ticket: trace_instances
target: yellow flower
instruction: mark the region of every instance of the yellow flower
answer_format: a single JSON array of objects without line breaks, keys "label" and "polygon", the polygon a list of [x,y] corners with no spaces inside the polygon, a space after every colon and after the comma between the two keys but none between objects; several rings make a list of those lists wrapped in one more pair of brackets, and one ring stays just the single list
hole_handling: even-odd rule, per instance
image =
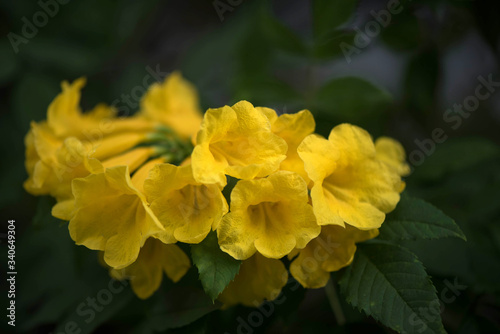
[{"label": "yellow flower", "polygon": [[80,132],[79,130],[82,125],[81,112],[79,105],[81,94],[81,90],[86,82],[85,78],[81,78],[70,84],[66,81],[63,81],[61,85],[62,91],[49,106],[47,114],[47,124],[57,137],[61,137],[70,136]]},{"label": "yellow flower", "polygon": [[28,174],[28,179],[24,182],[24,187],[29,193],[37,195],[49,194],[59,200],[67,199],[72,197],[71,190],[71,180],[78,177],[84,177],[91,173],[103,172],[102,166],[96,159],[90,158],[88,149],[76,138],[70,137],[62,141],[54,138],[45,126],[32,123],[32,129],[26,138],[27,144],[27,153],[26,166]]},{"label": "yellow flower", "polygon": [[[99,169],[95,168],[90,171],[93,173],[100,173],[104,171],[104,169],[119,166],[128,166],[130,174],[132,173],[144,163],[149,158],[161,152],[161,148],[155,147],[140,147],[106,160],[101,164]],[[71,220],[74,214],[74,209],[75,201],[73,195],[72,194],[58,198],[58,202],[52,209],[52,215],[57,218],[67,221]],[[135,187],[142,190],[142,183],[144,179],[138,182],[138,178],[137,176],[132,179],[139,184]],[[74,177],[70,177],[60,186],[65,185],[70,186],[71,182]],[[148,164],[162,163],[163,159],[160,160],[154,160]],[[84,174],[78,177],[82,177],[87,176],[89,173]],[[71,194],[71,189],[69,186],[68,190]],[[144,178],[148,177],[146,173],[143,177]],[[90,159],[91,161],[95,161],[95,159]],[[148,170],[147,168],[142,170]]]},{"label": "yellow flower", "polygon": [[84,178],[75,179],[72,183],[73,193],[75,198],[73,214],[69,224],[70,235],[76,244],[85,246],[91,249],[104,251],[104,260],[110,266],[117,269],[123,268],[133,263],[137,258],[140,249],[148,237],[163,231],[163,227],[151,210],[144,195],[137,188],[135,184],[141,184],[145,168],[153,167],[148,164],[136,172],[139,180],[130,179],[128,166],[119,166],[106,169],[105,173],[92,174]]},{"label": "yellow flower", "polygon": [[242,180],[237,183],[231,194],[231,212],[224,216],[217,230],[220,248],[236,259],[247,259],[257,251],[266,257],[278,259],[286,255],[295,248],[304,248],[308,242],[320,233],[320,226],[317,225],[312,208],[308,203],[307,186],[305,182],[298,174],[286,171],[279,171],[266,178],[251,180]]},{"label": "yellow flower", "polygon": [[285,285],[288,279],[288,274],[284,265],[280,260],[270,259],[257,253],[241,263],[240,270],[234,279],[221,294],[218,299],[227,307],[237,304],[241,304],[251,307],[257,307],[265,300],[271,301],[278,297],[281,290]]},{"label": "yellow flower", "polygon": [[55,136],[46,123],[39,124],[32,122],[30,131],[26,137],[26,166],[28,177],[24,184],[25,190],[34,195],[48,194],[59,200],[71,199],[71,181],[75,178],[84,177],[92,173],[103,172],[103,167],[97,159],[111,157],[133,147],[142,141],[148,140],[148,135],[144,133],[124,133],[106,137],[102,140],[97,142],[83,142],[73,136],[61,139]]},{"label": "yellow flower", "polygon": [[151,136],[147,133],[139,132],[138,133],[132,132],[127,132],[108,136],[99,141],[93,142],[88,143],[89,149],[92,153],[90,154],[94,157],[98,159],[106,159],[122,153],[128,150],[141,143],[149,140]]},{"label": "yellow flower", "polygon": [[272,132],[284,139],[288,145],[288,149],[286,155],[286,159],[281,162],[280,167],[281,170],[286,170],[295,172],[302,176],[307,183],[310,181],[308,176],[304,169],[304,164],[297,152],[297,148],[304,138],[313,133],[315,129],[315,121],[313,116],[307,109],[294,114],[283,114],[278,117],[275,111],[269,108],[257,107],[260,110],[269,118],[272,128]]},{"label": "yellow flower", "polygon": [[[33,129],[33,124],[38,125],[34,122],[32,122],[31,127],[24,139],[25,147],[26,147],[25,152],[25,168],[30,177],[32,175],[34,170],[37,163],[40,159],[35,143],[35,135]],[[41,123],[40,126],[44,126]]]},{"label": "yellow flower", "polygon": [[397,141],[391,138],[387,137],[379,137],[375,142],[376,156],[378,160],[382,161],[394,170],[398,174],[401,176],[405,176],[410,173],[410,169],[409,165],[405,162],[406,156],[403,146]]},{"label": "yellow flower", "polygon": [[[158,148],[150,147],[145,147],[143,148],[138,148],[117,157],[107,160],[103,164],[103,168],[108,168],[120,166],[128,167],[129,173],[134,172],[148,157],[143,156],[146,154],[154,155]],[[60,199],[56,205],[52,209],[52,214],[53,216],[62,220],[69,221],[72,219],[75,213],[75,198],[72,196],[66,199]],[[151,169],[156,165],[164,162],[164,158],[158,158],[149,161],[145,164],[136,172],[131,180],[132,185],[141,193],[143,193],[143,185],[145,180],[148,176]],[[93,173],[103,172],[102,167],[101,170]]]},{"label": "yellow flower", "polygon": [[298,154],[304,162],[306,171],[314,184],[311,190],[311,195],[314,212],[320,225],[334,225],[345,226],[344,222],[359,229],[368,230],[380,227],[385,218],[385,214],[393,210],[399,200],[399,190],[402,186],[401,176],[383,162],[377,159],[375,147],[369,134],[361,128],[347,124],[341,124],[332,130],[328,140],[316,135],[311,135],[305,138],[298,148]]},{"label": "yellow flower", "polygon": [[55,197],[60,201],[71,198],[71,179],[102,171],[102,167],[96,159],[106,159],[123,152],[142,142],[150,140],[153,136],[148,132],[156,129],[156,123],[135,117],[124,119],[117,119],[113,108],[101,104],[83,115],[79,107],[80,91],[85,83],[85,79],[78,79],[72,84],[62,83],[62,91],[48,107],[47,120],[39,123],[32,122],[30,130],[25,138],[26,152],[26,160],[25,165],[29,177],[24,186],[27,191],[36,195],[49,194]]},{"label": "yellow flower", "polygon": [[74,136],[82,140],[92,141],[96,139],[100,139],[109,134],[127,131],[152,131],[156,125],[154,122],[148,121],[140,117],[133,117],[126,119],[117,119],[115,109],[100,103],[91,111],[83,114],[79,105],[81,95],[81,90],[85,84],[86,79],[82,78],[76,80],[71,84],[65,81],[61,85],[62,91],[53,101],[49,106],[47,114],[47,124],[56,137],[62,138],[70,136]]},{"label": "yellow flower", "polygon": [[191,266],[189,258],[177,245],[171,244],[165,244],[158,240],[153,238],[149,238],[141,249],[138,257],[136,261],[130,265],[122,269],[111,269],[110,273],[112,277],[119,280],[130,279],[131,285],[134,292],[139,298],[144,299],[149,297],[160,287],[163,276],[163,272],[175,283],[179,281],[185,274]]},{"label": "yellow flower", "polygon": [[56,150],[62,145],[62,141],[52,135],[50,130],[45,123],[38,124],[32,121],[30,130],[25,138],[26,154],[25,166],[28,174],[28,180],[25,181],[24,186],[25,190],[30,193],[36,195],[48,194],[50,190],[46,185],[44,185],[49,176],[51,167],[54,161],[56,161]]},{"label": "yellow flower", "polygon": [[138,170],[136,171],[131,179],[131,181],[134,186],[140,193],[144,194],[144,185],[146,180],[149,176],[153,169],[158,165],[162,164],[166,162],[166,158],[164,157],[160,157],[149,161],[145,164]]},{"label": "yellow flower", "polygon": [[61,200],[56,203],[52,208],[51,212],[52,216],[65,221],[69,221],[73,218],[75,211],[75,201],[74,197],[69,199]]},{"label": "yellow flower", "polygon": [[163,83],[153,83],[141,101],[141,108],[140,115],[144,115],[147,118],[161,123],[171,128],[183,137],[188,138],[195,134],[199,129],[202,119],[202,115],[200,111],[197,92],[194,86],[183,78],[178,72],[174,72],[166,78]]},{"label": "yellow flower", "polygon": [[129,171],[132,173],[143,164],[146,160],[152,156],[157,154],[159,150],[157,147],[139,147],[134,149],[117,156],[104,160],[102,164],[104,168],[108,168],[116,166],[129,166]]},{"label": "yellow flower", "polygon": [[178,241],[189,243],[199,243],[205,238],[212,228],[216,228],[221,218],[228,210],[227,203],[221,192],[221,187],[214,184],[206,185],[196,182],[193,177],[191,165],[181,166],[176,166],[169,164],[162,164],[156,166],[151,172],[149,177],[145,182],[144,186],[151,209],[156,215],[165,228],[165,231],[155,236],[168,244]]},{"label": "yellow flower", "polygon": [[271,132],[270,122],[263,112],[255,108],[248,102],[242,101],[230,107],[226,106],[220,108],[207,110],[200,130],[197,135],[197,143],[192,154],[192,161],[194,178],[201,183],[209,184],[214,183],[225,184],[225,174],[244,180],[267,176],[278,169],[280,164],[286,157],[287,146],[285,141]]},{"label": "yellow flower", "polygon": [[[377,229],[365,231],[360,230],[350,226],[343,227],[334,225],[322,227],[321,234],[310,242],[304,249],[299,251],[297,256],[290,265],[290,272],[294,278],[306,288],[320,288],[326,285],[330,277],[330,273],[349,265],[353,260],[356,249],[355,243],[374,238],[379,234]],[[292,259],[296,254],[290,254],[288,258]]]}]

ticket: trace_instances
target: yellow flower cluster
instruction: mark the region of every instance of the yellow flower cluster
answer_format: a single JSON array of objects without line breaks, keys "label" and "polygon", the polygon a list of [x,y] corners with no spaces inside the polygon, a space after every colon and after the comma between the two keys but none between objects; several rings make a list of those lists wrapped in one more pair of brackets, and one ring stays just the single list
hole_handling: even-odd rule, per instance
[{"label": "yellow flower cluster", "polygon": [[[47,121],[32,124],[26,139],[26,167],[29,176],[24,189],[35,195],[47,194],[57,198],[52,214],[69,222],[69,234],[76,244],[100,251],[111,275],[118,279],[130,278],[133,291],[141,298],[147,298],[160,286],[164,272],[174,282],[182,278],[191,265],[189,258],[176,243],[198,244],[211,232],[216,231],[221,250],[242,262],[239,273],[218,298],[226,305],[241,303],[251,306],[276,298],[288,278],[288,272],[281,258],[289,257],[291,275],[306,288],[325,287],[331,272],[351,264],[356,248],[355,243],[376,237],[387,213],[394,209],[404,188],[402,177],[409,172],[402,146],[392,139],[383,137],[374,142],[368,133],[359,127],[347,124],[336,125],[327,139],[315,134],[315,120],[308,110],[278,116],[273,109],[254,106],[246,101],[206,111],[202,117],[195,89],[176,72],[163,82],[153,84],[142,99],[140,111],[132,117],[118,117],[111,107],[101,105],[83,114],[79,108],[80,92],[85,80],[62,84],[62,93],[49,105]],[[228,176],[237,181],[231,191],[229,206],[222,192],[227,185]]]}]

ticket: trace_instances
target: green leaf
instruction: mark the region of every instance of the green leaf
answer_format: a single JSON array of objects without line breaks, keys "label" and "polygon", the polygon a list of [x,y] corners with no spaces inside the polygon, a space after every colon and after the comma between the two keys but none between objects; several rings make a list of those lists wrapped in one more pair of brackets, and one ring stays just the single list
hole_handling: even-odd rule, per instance
[{"label": "green leaf", "polygon": [[438,52],[436,48],[430,48],[421,52],[412,58],[409,63],[406,71],[405,84],[405,106],[414,116],[419,121],[424,122],[427,116],[431,114],[436,107],[436,95],[440,68]]},{"label": "green leaf", "polygon": [[395,50],[402,51],[406,51],[417,48],[418,46],[422,44],[422,37],[420,32],[418,19],[411,13],[402,13],[396,17],[394,21],[385,28],[382,27],[381,37],[384,42]]},{"label": "green leaf", "polygon": [[279,48],[291,53],[302,55],[306,54],[306,48],[300,37],[293,31],[285,25],[275,18],[268,13],[265,13],[261,19],[262,28],[264,34],[271,44]]},{"label": "green leaf", "polygon": [[354,77],[342,77],[344,78],[335,79],[329,82],[322,87],[317,94],[317,100],[322,110],[326,112],[331,113],[345,121],[352,121],[365,118],[367,116],[380,113],[385,109],[392,100],[390,94],[377,87],[371,83],[362,79]]},{"label": "green leaf", "polygon": [[312,3],[313,27],[314,40],[313,51],[314,57],[321,59],[336,57],[342,54],[341,44],[346,43],[353,46],[354,32],[339,29],[337,28],[347,21],[352,15],[358,1],[354,0],[343,1],[335,0],[314,0]]},{"label": "green leaf", "polygon": [[[473,256],[470,250],[472,246],[472,242],[465,243],[458,239],[450,238],[432,241],[419,239],[414,241],[405,241],[405,246],[418,257],[421,262],[425,264],[427,271],[434,276],[445,277],[458,277],[460,280],[469,283],[474,282],[478,272],[472,271],[472,260]],[[470,235],[468,240],[471,240]]]},{"label": "green leaf", "polygon": [[434,239],[450,237],[457,237],[466,240],[466,237],[454,220],[432,205],[420,199],[413,198],[407,195],[403,194],[395,210],[388,215],[380,230],[379,238],[385,240],[428,239]]},{"label": "green leaf", "polygon": [[56,200],[49,196],[39,196],[38,199],[37,207],[32,223],[33,227],[38,228],[43,228],[47,227],[49,228],[53,225],[60,225],[61,221],[51,215],[52,207],[56,204]]},{"label": "green leaf", "polygon": [[87,75],[99,67],[103,60],[101,56],[92,49],[88,49],[80,45],[70,41],[44,39],[36,39],[31,41],[20,53],[24,58],[36,66],[42,64],[53,69],[60,70],[67,76],[78,76]]},{"label": "green leaf", "polygon": [[336,30],[317,39],[314,45],[313,49],[313,53],[314,57],[321,59],[326,59],[330,58],[337,57],[343,54],[343,49],[341,48],[341,44],[345,43],[351,46],[355,45],[353,41],[356,34],[350,31]]},{"label": "green leaf", "polygon": [[313,24],[314,36],[323,36],[347,21],[352,15],[358,1],[356,0],[313,0],[312,4]]},{"label": "green leaf", "polygon": [[478,137],[477,138],[469,137],[470,138],[449,139],[442,144],[436,145],[435,149],[430,152],[422,165],[417,167],[412,177],[415,178],[430,180],[435,180],[443,176],[448,173],[466,169],[484,162],[500,157],[500,147],[487,139]]},{"label": "green leaf", "polygon": [[217,237],[215,232],[211,232],[202,242],[191,246],[191,253],[193,262],[198,269],[200,279],[205,292],[214,300],[234,278],[239,271],[241,261],[236,260],[229,255],[223,252],[219,247]]},{"label": "green leaf", "polygon": [[353,263],[346,270],[340,281],[341,291],[346,297],[348,302],[385,325],[400,333],[445,333],[440,317],[440,303],[436,294],[436,290],[422,265],[414,254],[400,246],[380,243],[359,244]]},{"label": "green leaf", "polygon": [[[74,312],[69,315],[64,321],[60,322],[55,331],[57,333],[66,333],[68,326],[72,325],[81,331],[76,331],[80,334],[89,334],[94,332],[100,326],[108,322],[111,318],[117,314],[128,304],[134,300],[135,296],[130,288],[126,288],[117,293],[113,293],[109,290],[108,285],[103,285],[101,289],[94,291],[95,295],[88,296],[91,298],[96,298],[98,304],[99,302],[99,296],[104,295],[102,291],[107,291],[107,296],[111,296],[108,304],[97,305],[101,308],[99,312],[93,312],[92,308],[88,303],[88,299],[82,299],[82,302],[76,307]],[[91,318],[91,313],[95,314],[93,318]],[[82,303],[87,307],[81,307]],[[86,313],[85,317],[81,316]],[[90,322],[89,319],[93,319]]]},{"label": "green leaf", "polygon": [[292,105],[297,102],[300,95],[290,86],[285,82],[267,75],[257,77],[247,77],[246,82],[242,83],[235,94],[233,99],[234,103],[241,100],[249,100],[255,105],[279,106],[282,107]]},{"label": "green leaf", "polygon": [[60,87],[59,82],[55,78],[41,73],[33,72],[29,72],[19,78],[13,90],[11,99],[13,106],[15,120],[22,129],[27,132],[29,128],[30,121],[34,120],[38,121],[46,118],[47,107],[60,91]]},{"label": "green leaf", "polygon": [[[213,31],[208,33],[193,44],[187,51],[180,65],[180,69],[185,77],[196,86],[200,95],[200,99],[203,110],[215,105],[220,105],[220,96],[232,96],[231,90],[234,90],[234,79],[239,77],[234,73],[240,60],[239,51],[242,43],[255,28],[255,16],[259,15],[257,2],[249,2],[245,4],[245,10],[233,13],[238,16],[237,19],[226,20],[223,25]],[[215,54],[218,62],[212,61]]]},{"label": "green leaf", "polygon": [[[42,324],[52,323],[64,316],[66,312],[82,298],[80,292],[85,291],[83,284],[77,277],[74,255],[75,244],[69,237],[66,225],[59,227],[57,220],[50,215],[51,204],[55,201],[48,197],[41,197],[38,202],[36,214],[34,218],[34,224],[28,227],[16,242],[16,263],[18,272],[24,272],[23,276],[18,277],[16,284],[23,293],[19,295],[16,301],[19,318],[27,319],[20,326],[23,331],[32,330]],[[32,277],[37,276],[37,284],[33,284]],[[54,275],[54,271],[60,274]],[[29,309],[29,317],[27,313]]]},{"label": "green leaf", "polygon": [[202,318],[206,315],[220,308],[221,302],[214,303],[200,288],[186,287],[180,287],[174,287],[169,291],[163,297],[168,303],[163,302],[163,305],[152,310],[153,314],[147,316],[144,326],[151,329],[154,333],[162,332],[168,329],[180,328],[190,324]]},{"label": "green leaf", "polygon": [[9,43],[1,41],[0,44],[0,62],[2,65],[0,68],[0,84],[2,85],[11,80],[15,75],[19,68],[18,60],[13,50],[12,46]]}]

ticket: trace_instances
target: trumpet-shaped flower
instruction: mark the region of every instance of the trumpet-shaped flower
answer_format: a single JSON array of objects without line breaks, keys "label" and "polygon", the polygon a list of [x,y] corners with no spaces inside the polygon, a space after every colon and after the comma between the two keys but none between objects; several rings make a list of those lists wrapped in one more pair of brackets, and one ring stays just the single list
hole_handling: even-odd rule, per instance
[{"label": "trumpet-shaped flower", "polygon": [[[76,244],[85,246],[90,249],[104,251],[104,260],[110,266],[116,269],[121,269],[133,263],[137,258],[139,251],[148,237],[163,231],[163,227],[149,207],[145,197],[136,187],[131,180],[127,166],[119,166],[106,169],[105,173],[93,174],[86,177],[73,180],[72,186],[75,199],[74,206],[74,212],[69,224],[70,235]],[[151,168],[150,164],[142,168]]]},{"label": "trumpet-shaped flower", "polygon": [[144,115],[147,118],[163,124],[171,128],[182,136],[188,138],[196,134],[199,129],[202,119],[202,115],[200,111],[197,92],[194,86],[183,78],[178,72],[174,72],[166,78],[163,83],[153,83],[141,101],[141,108],[140,115]]},{"label": "trumpet-shaped flower", "polygon": [[241,179],[249,180],[258,177],[264,177],[277,170],[280,164],[286,157],[287,144],[283,139],[272,133],[269,120],[261,110],[255,108],[248,101],[241,101],[231,107],[227,106],[216,109],[209,109],[205,114],[200,130],[197,135],[195,147],[192,154],[192,161],[194,178],[199,182],[207,184],[216,183],[225,184],[225,174]]},{"label": "trumpet-shaped flower", "polygon": [[147,159],[156,154],[160,152],[160,149],[156,147],[139,147],[134,149],[120,155],[104,160],[102,164],[104,168],[108,168],[116,166],[129,166],[129,171],[132,173],[144,163]]},{"label": "trumpet-shaped flower", "polygon": [[304,248],[308,242],[320,233],[320,227],[316,221],[312,208],[308,203],[307,184],[298,174],[287,171],[279,171],[265,178],[250,180],[242,180],[237,183],[231,194],[231,212],[224,216],[217,230],[219,243],[221,249],[236,259],[242,260],[251,257],[256,251],[268,258],[278,259],[286,255],[295,248]]},{"label": "trumpet-shaped flower", "polygon": [[32,123],[32,129],[27,137],[27,151],[32,151],[27,154],[26,166],[28,173],[28,178],[24,184],[25,189],[30,193],[38,195],[50,194],[59,200],[67,199],[72,197],[71,190],[71,180],[78,177],[84,177],[91,173],[97,173],[103,171],[102,165],[95,159],[89,157],[89,151],[78,139],[71,137],[61,141],[53,137],[45,126]]},{"label": "trumpet-shaped flower", "polygon": [[295,172],[302,176],[306,182],[310,181],[308,176],[304,169],[304,164],[297,153],[297,149],[303,139],[314,132],[315,128],[315,122],[313,116],[309,110],[303,110],[294,114],[283,114],[278,117],[274,110],[267,108],[260,107],[259,109],[269,118],[272,128],[272,132],[285,140],[288,146],[288,149],[286,155],[286,159],[281,162],[280,167],[281,170],[286,170]]},{"label": "trumpet-shaped flower", "polygon": [[163,273],[176,284],[185,274],[191,266],[189,258],[176,244],[165,244],[158,240],[153,238],[149,238],[141,249],[138,257],[136,261],[130,265],[122,269],[111,269],[110,273],[112,277],[119,280],[130,279],[132,289],[139,298],[144,299],[149,297],[160,287],[163,277]]},{"label": "trumpet-shaped flower", "polygon": [[151,172],[149,177],[145,182],[144,186],[151,208],[165,228],[165,231],[155,236],[168,244],[178,241],[189,243],[199,243],[205,238],[212,228],[216,228],[223,215],[228,211],[227,203],[221,192],[221,187],[214,184],[202,184],[195,181],[193,177],[191,165],[181,166],[176,166],[169,164],[162,164],[156,166]]},{"label": "trumpet-shaped flower", "polygon": [[[377,229],[365,231],[360,230],[350,226],[343,227],[334,225],[323,226],[320,235],[314,239],[303,249],[298,252],[298,256],[294,259],[290,265],[290,272],[294,278],[306,288],[320,288],[326,285],[330,277],[330,273],[349,265],[352,261],[356,250],[356,243],[374,238],[379,234]],[[292,259],[297,254],[290,254],[288,258]]]},{"label": "trumpet-shaped flower", "polygon": [[368,230],[380,227],[385,218],[385,214],[393,210],[399,200],[399,190],[403,187],[400,175],[385,163],[377,159],[376,149],[369,134],[360,128],[349,124],[342,124],[334,128],[331,132],[328,140],[316,135],[311,135],[305,138],[298,148],[298,154],[304,162],[305,169],[314,184],[311,190],[311,195],[314,212],[320,225],[334,225],[345,226],[343,222],[363,230]]},{"label": "trumpet-shaped flower", "polygon": [[155,129],[157,125],[150,121],[136,117],[125,119],[117,119],[115,110],[102,104],[98,105],[90,112],[82,113],[79,106],[80,96],[80,91],[85,83],[85,79],[79,79],[72,83],[62,82],[62,91],[49,106],[46,121],[38,123],[32,122],[30,130],[25,138],[26,150],[26,168],[29,177],[25,184],[25,189],[29,192],[36,195],[49,194],[55,197],[60,201],[71,198],[71,179],[102,171],[101,167],[96,159],[108,159],[129,149],[142,142],[149,140],[152,135],[148,132]]},{"label": "trumpet-shaped flower", "polygon": [[91,153],[92,157],[99,159],[107,159],[124,152],[143,142],[150,140],[150,134],[143,132],[126,132],[105,137],[101,140],[93,142],[88,142],[87,144]]},{"label": "trumpet-shaped flower", "polygon": [[31,122],[30,129],[25,137],[25,143],[26,149],[25,158],[25,167],[30,177],[33,173],[36,165],[41,159],[47,164],[53,159],[56,151],[62,144],[62,140],[56,137],[49,128],[46,122],[37,123],[35,122]]},{"label": "trumpet-shaped flower", "polygon": [[103,168],[98,159],[114,156],[134,146],[148,138],[146,133],[124,133],[113,136],[109,136],[98,142],[83,142],[73,136],[62,139],[55,136],[46,123],[39,124],[32,122],[30,131],[26,137],[26,168],[29,176],[24,185],[25,189],[30,193],[38,195],[49,194],[59,200],[71,199],[71,181],[75,178],[84,177],[92,173],[102,172]]},{"label": "trumpet-shaped flower", "polygon": [[116,109],[102,104],[97,105],[92,111],[83,114],[79,105],[81,95],[81,90],[85,84],[85,79],[81,78],[76,80],[71,84],[65,81],[62,84],[62,91],[53,101],[49,106],[47,113],[47,123],[54,135],[60,138],[71,136],[76,137],[81,140],[93,141],[97,138],[102,138],[107,135],[128,131],[151,131],[155,128],[156,124],[141,117],[121,118],[116,118]]},{"label": "trumpet-shaped flower", "polygon": [[379,137],[375,142],[376,155],[377,159],[383,162],[394,170],[398,174],[401,176],[405,176],[410,173],[410,169],[409,165],[405,162],[406,157],[404,149],[402,145],[397,141],[391,138],[387,137]]},{"label": "trumpet-shaped flower", "polygon": [[[139,162],[148,158],[143,156],[147,153],[156,152],[156,148],[151,147],[149,148],[139,148],[120,156],[105,161],[103,165],[104,168],[109,168],[119,166],[129,167],[129,173],[133,172],[140,166]],[[53,216],[62,220],[69,221],[72,219],[75,213],[75,199],[72,195],[71,198],[59,200],[57,204],[52,209],[52,214]],[[142,193],[144,192],[143,187],[144,181],[148,176],[150,171],[156,164],[160,164],[164,162],[164,158],[158,158],[149,161],[140,168],[134,175],[131,180],[131,182],[138,191]]]},{"label": "trumpet-shaped flower", "polygon": [[218,299],[224,303],[224,307],[228,307],[233,305],[240,304],[251,307],[257,307],[265,300],[271,301],[277,298],[282,289],[285,285],[288,279],[288,274],[284,265],[280,260],[270,259],[257,253],[241,263],[240,270],[234,279],[221,294]]}]

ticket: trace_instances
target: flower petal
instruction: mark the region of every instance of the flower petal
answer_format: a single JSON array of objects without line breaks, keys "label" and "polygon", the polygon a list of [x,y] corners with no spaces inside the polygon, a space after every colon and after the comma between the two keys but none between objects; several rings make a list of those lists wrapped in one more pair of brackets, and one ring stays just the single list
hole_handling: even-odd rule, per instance
[{"label": "flower petal", "polygon": [[104,251],[104,258],[107,264],[115,268],[122,268],[134,262],[138,255],[140,248],[148,237],[159,232],[163,229],[149,208],[144,196],[131,184],[128,172],[128,167],[120,166],[109,168],[103,173],[90,175],[85,178],[75,179],[72,184],[75,201],[75,212],[69,224],[70,234],[75,243],[86,246],[91,249]]},{"label": "flower petal", "polygon": [[410,173],[410,169],[409,165],[405,161],[406,157],[404,149],[402,145],[397,141],[391,138],[387,137],[379,137],[375,143],[376,155],[378,160],[382,161],[395,170],[396,170],[399,175],[404,176],[408,175]]},{"label": "flower petal", "polygon": [[149,238],[141,249],[138,257],[136,261],[130,265],[122,269],[111,269],[110,273],[113,278],[121,279],[130,278],[132,288],[134,292],[139,298],[144,299],[149,297],[160,287],[164,271],[173,282],[179,281],[185,274],[191,265],[188,256],[176,245],[171,244],[167,245],[153,238]]},{"label": "flower petal", "polygon": [[282,289],[285,285],[288,279],[288,274],[286,268],[280,260],[273,259],[269,259],[257,253],[250,258],[242,262],[239,272],[234,279],[221,294],[218,299],[224,303],[224,307],[239,304],[251,307],[257,307],[265,300],[271,301],[277,298]]},{"label": "flower petal", "polygon": [[217,230],[221,249],[237,259],[247,259],[257,251],[268,258],[280,258],[286,255],[295,248],[303,248],[308,242],[319,234],[320,228],[317,224],[311,207],[308,203],[307,186],[302,178],[296,173],[285,171],[279,171],[266,178],[251,180],[242,180],[237,183],[231,194],[231,212],[224,216]]},{"label": "flower petal", "polygon": [[198,243],[202,241],[214,226],[218,225],[219,221],[227,211],[227,204],[219,186],[212,184],[205,185],[194,181],[191,165],[178,167],[170,164],[162,164],[156,166],[151,172],[144,185],[146,194],[151,205],[151,209],[165,228],[165,231],[155,236],[166,242],[172,242],[179,241],[187,243]]},{"label": "flower petal", "polygon": [[307,183],[309,182],[309,177],[305,171],[303,162],[298,155],[297,148],[304,139],[306,137],[314,132],[315,128],[315,121],[309,110],[303,110],[294,114],[286,114],[280,115],[276,121],[272,123],[272,131],[285,140],[288,146],[287,156],[285,160],[281,162],[280,169],[295,172],[302,176]]},{"label": "flower petal", "polygon": [[102,162],[104,168],[107,168],[117,166],[129,166],[129,171],[133,172],[140,166],[150,157],[155,153],[155,148],[151,147],[139,147],[127,152],[117,156],[107,159]]},{"label": "flower petal", "polygon": [[199,129],[202,120],[202,116],[199,107],[198,96],[195,87],[181,76],[179,72],[174,72],[167,77],[163,83],[156,83],[152,84],[142,99],[140,115],[144,115],[147,118],[161,123],[170,127],[182,136],[188,138],[195,134]]},{"label": "flower petal", "polygon": [[309,136],[299,145],[298,152],[305,165],[305,169],[314,184],[311,190],[311,195],[314,211],[320,225],[335,225],[344,226],[344,222],[361,229],[368,230],[380,227],[385,218],[385,213],[392,211],[399,200],[399,192],[402,182],[400,176],[386,164],[377,159],[375,147],[369,133],[357,127],[347,124],[341,124],[332,130],[328,140],[313,135]]},{"label": "flower petal", "polygon": [[338,270],[348,265],[352,262],[356,249],[355,243],[361,242],[378,236],[378,230],[363,231],[350,226],[345,227],[333,226],[323,226],[321,234],[307,245],[292,262],[290,266],[290,272],[297,281],[306,288],[320,288],[325,286],[330,278],[330,273]]},{"label": "flower petal", "polygon": [[75,212],[75,201],[74,199],[71,199],[67,200],[61,201],[54,205],[51,212],[52,216],[66,221],[70,221],[73,217]]},{"label": "flower petal", "polygon": [[217,183],[221,184],[225,182],[225,174],[241,179],[249,179],[266,176],[278,169],[280,162],[286,158],[285,154],[287,146],[285,141],[271,132],[269,120],[261,111],[253,107],[249,102],[242,101],[230,107],[226,106],[218,109],[209,109],[205,114],[200,130],[197,135],[197,142],[192,155],[192,161],[194,178],[202,184]]}]

